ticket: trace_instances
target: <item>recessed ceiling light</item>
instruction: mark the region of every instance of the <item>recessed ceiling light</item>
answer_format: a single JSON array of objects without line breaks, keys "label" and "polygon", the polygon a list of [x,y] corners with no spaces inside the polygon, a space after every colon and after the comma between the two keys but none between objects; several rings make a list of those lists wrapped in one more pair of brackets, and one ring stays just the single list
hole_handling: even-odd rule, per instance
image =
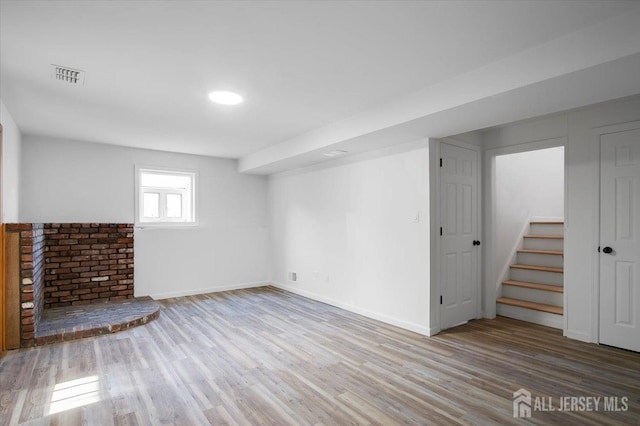
[{"label": "recessed ceiling light", "polygon": [[209,99],[213,102],[218,104],[227,105],[235,105],[243,102],[243,97],[235,93],[227,91],[214,91],[209,94]]},{"label": "recessed ceiling light", "polygon": [[335,150],[324,153],[323,155],[327,157],[334,157],[343,155],[348,153],[348,151],[344,150]]}]

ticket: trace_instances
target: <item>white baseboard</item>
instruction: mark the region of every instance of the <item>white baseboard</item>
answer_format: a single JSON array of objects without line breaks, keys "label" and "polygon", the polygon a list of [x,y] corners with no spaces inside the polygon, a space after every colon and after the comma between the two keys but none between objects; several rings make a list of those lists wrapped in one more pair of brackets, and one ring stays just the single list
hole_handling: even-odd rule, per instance
[{"label": "white baseboard", "polygon": [[437,334],[441,331],[439,326],[435,326],[437,327],[431,327],[429,328],[429,332],[428,336],[433,336]]},{"label": "white baseboard", "polygon": [[209,287],[194,289],[179,291],[149,294],[149,296],[156,300],[179,297],[211,293],[234,290],[267,286],[272,283],[265,281],[258,282],[244,283],[223,286]]},{"label": "white baseboard", "polygon": [[564,332],[564,336],[573,339],[589,343],[598,343],[593,340],[589,334],[582,332],[571,330],[567,330]]},{"label": "white baseboard", "polygon": [[276,282],[270,283],[276,287],[290,292],[340,308],[345,310],[351,312],[401,328],[427,336],[431,336],[440,331],[438,327],[430,328],[406,321],[391,317],[387,315],[371,311],[320,295],[297,287]]}]

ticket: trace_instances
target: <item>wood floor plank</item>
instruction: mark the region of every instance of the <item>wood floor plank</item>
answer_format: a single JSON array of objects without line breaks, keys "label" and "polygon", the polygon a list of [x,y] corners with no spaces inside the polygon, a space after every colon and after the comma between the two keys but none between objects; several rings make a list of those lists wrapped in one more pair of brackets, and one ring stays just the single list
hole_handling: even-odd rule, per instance
[{"label": "wood floor plank", "polygon": [[[512,393],[522,387],[537,395],[557,399],[563,396],[628,396],[628,412],[534,412],[530,424],[633,424],[640,416],[640,354],[566,339],[558,330],[505,318],[473,321],[430,338],[270,287],[163,300],[159,320],[124,332],[24,350],[10,351],[0,363],[0,424],[37,425],[70,424],[130,425],[137,424],[239,425],[446,424],[523,424],[512,415]],[[67,408],[61,407],[52,401],[60,386],[72,393],[74,380],[95,380],[99,400],[74,407],[72,394]]]}]

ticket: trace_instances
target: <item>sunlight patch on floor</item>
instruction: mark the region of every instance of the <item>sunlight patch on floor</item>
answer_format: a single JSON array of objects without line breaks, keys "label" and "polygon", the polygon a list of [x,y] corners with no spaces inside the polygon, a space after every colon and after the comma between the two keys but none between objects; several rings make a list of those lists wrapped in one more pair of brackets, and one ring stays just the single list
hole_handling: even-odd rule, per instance
[{"label": "sunlight patch on floor", "polygon": [[83,378],[56,384],[53,392],[49,411],[49,415],[61,412],[75,408],[88,405],[100,401],[99,376],[89,376]]}]

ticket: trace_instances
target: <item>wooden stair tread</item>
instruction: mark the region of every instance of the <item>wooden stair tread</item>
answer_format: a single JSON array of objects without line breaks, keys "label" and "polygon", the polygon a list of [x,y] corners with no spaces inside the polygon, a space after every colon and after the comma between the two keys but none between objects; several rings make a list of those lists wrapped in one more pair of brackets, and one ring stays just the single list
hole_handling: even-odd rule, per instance
[{"label": "wooden stair tread", "polygon": [[556,267],[552,267],[533,265],[514,264],[510,266],[511,268],[528,270],[532,270],[546,272],[559,273],[563,273],[563,268]]},{"label": "wooden stair tread", "polygon": [[552,250],[532,249],[521,249],[517,251],[519,252],[517,253],[529,254],[535,254],[552,255],[556,255],[563,256],[564,255],[563,251]]},{"label": "wooden stair tread", "polygon": [[545,225],[543,224],[558,225],[564,225],[564,221],[531,221],[530,224]]},{"label": "wooden stair tread", "polygon": [[529,235],[524,235],[524,238],[528,238],[547,239],[564,239],[564,236],[562,235],[539,235],[531,234]]},{"label": "wooden stair tread", "polygon": [[559,286],[544,284],[511,280],[507,280],[503,282],[503,285],[508,285],[538,290],[554,292],[563,293],[563,287]]},{"label": "wooden stair tread", "polygon": [[558,315],[563,315],[563,308],[559,306],[549,305],[540,303],[525,301],[523,300],[501,297],[496,300],[497,304],[498,303],[529,309],[550,313]]}]

